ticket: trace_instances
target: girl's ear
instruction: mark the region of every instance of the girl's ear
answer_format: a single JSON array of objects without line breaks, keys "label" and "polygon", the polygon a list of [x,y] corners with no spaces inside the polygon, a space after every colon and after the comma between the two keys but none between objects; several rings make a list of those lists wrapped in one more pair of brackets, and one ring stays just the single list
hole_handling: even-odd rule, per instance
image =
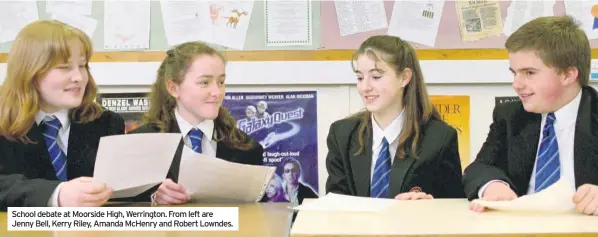
[{"label": "girl's ear", "polygon": [[166,80],[166,85],[165,85],[167,90],[169,94],[175,98],[177,98],[179,97],[178,90],[179,90],[178,86],[173,80],[169,79]]},{"label": "girl's ear", "polygon": [[407,85],[408,85],[412,77],[412,70],[409,68],[405,68],[401,73],[400,77],[401,79],[401,87],[403,88]]}]

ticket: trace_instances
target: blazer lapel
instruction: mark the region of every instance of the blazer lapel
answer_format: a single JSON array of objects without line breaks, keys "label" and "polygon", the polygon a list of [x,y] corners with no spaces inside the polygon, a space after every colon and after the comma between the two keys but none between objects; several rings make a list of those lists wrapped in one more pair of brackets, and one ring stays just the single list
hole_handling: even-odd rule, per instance
[{"label": "blazer lapel", "polygon": [[520,195],[526,194],[536,158],[536,157],[540,135],[540,129],[542,116],[539,114],[534,114],[523,111],[522,116],[516,118],[512,121],[521,121],[524,123],[513,123],[513,138],[509,139],[509,143],[507,147],[510,147],[509,156],[514,158],[508,162],[512,162],[516,164],[509,167],[514,169],[511,173],[519,175],[511,177],[516,188],[516,192]]},{"label": "blazer lapel", "polygon": [[349,150],[350,154],[349,155],[351,164],[353,181],[357,190],[356,191],[356,195],[365,197],[370,196],[371,169],[372,159],[372,152],[373,134],[371,124],[367,130],[364,139],[364,150],[360,154],[354,155],[359,150],[358,129],[356,129],[351,138],[350,145],[351,149]]},{"label": "blazer lapel", "polygon": [[[182,136],[172,161],[171,163],[171,167],[169,169],[169,174],[167,174],[167,177],[170,178],[176,183],[178,182],[178,179],[180,167],[182,152],[185,145],[183,140],[184,136]],[[170,127],[169,132],[172,133],[181,133],[180,128],[179,128],[177,123],[175,121]]]},{"label": "blazer lapel", "polygon": [[598,184],[598,156],[598,135],[596,129],[598,126],[598,119],[594,111],[598,108],[597,104],[595,91],[588,89],[583,89],[578,115],[576,122],[574,145],[574,168],[576,188],[587,183]]},{"label": "blazer lapel", "polygon": [[42,134],[43,132],[35,122],[32,127],[28,132],[27,137],[35,143],[33,144],[22,145],[25,159],[27,164],[33,167],[39,167],[35,169],[39,172],[37,176],[41,177],[45,177],[48,179],[57,180],[56,175],[53,167],[51,161],[45,141]]},{"label": "blazer lapel", "polygon": [[[404,184],[405,177],[415,160],[419,155],[421,151],[421,137],[420,140],[417,144],[417,152],[413,158],[413,155],[409,155],[403,159],[398,159],[398,152],[393,159],[393,164],[391,174],[389,188],[388,192],[389,198],[393,198],[397,195],[402,192]],[[406,154],[410,154],[412,149],[408,148],[406,150]],[[421,136],[423,138],[423,132]]]}]

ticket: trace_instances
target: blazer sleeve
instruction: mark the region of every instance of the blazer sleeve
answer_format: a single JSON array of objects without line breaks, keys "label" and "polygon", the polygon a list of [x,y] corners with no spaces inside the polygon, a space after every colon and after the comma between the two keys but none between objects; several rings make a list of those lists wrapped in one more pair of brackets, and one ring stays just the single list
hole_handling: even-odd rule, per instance
[{"label": "blazer sleeve", "polygon": [[506,120],[504,118],[500,118],[500,115],[505,113],[498,110],[502,107],[497,105],[493,112],[493,119],[488,136],[476,158],[464,171],[463,183],[466,196],[469,200],[472,200],[478,198],[478,192],[481,187],[490,181],[495,180],[501,180],[507,182],[511,187],[515,187],[505,172],[507,169],[507,150],[508,150],[506,138],[507,134]]},{"label": "blazer sleeve", "polygon": [[465,198],[462,180],[462,169],[458,146],[458,136],[455,129],[451,129],[446,141],[447,141],[439,157],[438,174],[435,184],[435,193],[433,194],[434,198]]},{"label": "blazer sleeve", "polygon": [[345,169],[344,168],[343,162],[339,148],[339,145],[337,141],[337,137],[335,133],[335,124],[331,124],[327,138],[327,143],[328,151],[326,159],[326,167],[328,174],[326,185],[326,193],[332,192],[333,193],[351,195],[349,187],[348,177]]},{"label": "blazer sleeve", "polygon": [[250,151],[249,149],[249,156],[250,164],[255,165],[264,165],[263,156],[264,150],[262,145],[255,141],[253,141],[255,145],[254,146]]}]

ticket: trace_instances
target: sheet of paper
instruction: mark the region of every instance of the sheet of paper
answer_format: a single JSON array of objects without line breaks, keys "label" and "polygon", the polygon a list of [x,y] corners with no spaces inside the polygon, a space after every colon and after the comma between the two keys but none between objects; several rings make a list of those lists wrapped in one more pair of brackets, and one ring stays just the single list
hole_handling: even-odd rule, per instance
[{"label": "sheet of paper", "polygon": [[96,159],[93,178],[105,183],[114,189],[113,198],[130,197],[135,196],[162,182],[166,177],[176,151],[181,140],[181,134],[173,133],[148,133],[144,134],[133,134],[109,136],[101,138]]},{"label": "sheet of paper", "polygon": [[500,8],[500,2],[497,0],[489,0],[485,1],[456,1],[457,12],[462,40],[465,41],[474,41],[492,36],[499,36],[503,30],[503,23]]},{"label": "sheet of paper", "polygon": [[257,202],[261,199],[270,180],[277,167],[248,165],[231,162],[221,159],[192,152],[192,157],[188,157],[181,161],[178,182],[184,186],[194,202],[233,202],[250,203]]},{"label": "sheet of paper", "polygon": [[93,19],[93,18],[81,15],[54,14],[53,13],[52,18],[53,19],[54,19],[79,29],[86,33],[91,39],[95,31],[97,24],[97,20]]},{"label": "sheet of paper", "polygon": [[51,13],[67,14],[78,15],[88,15],[88,16],[92,14],[92,6],[93,0],[46,0],[46,12]]},{"label": "sheet of paper", "polygon": [[554,14],[553,8],[556,2],[555,0],[530,1],[526,0],[513,0],[508,7],[506,16],[504,22],[504,26],[503,33],[507,36],[509,36],[523,25],[533,19],[544,16],[553,16]]},{"label": "sheet of paper", "polygon": [[582,27],[589,39],[598,39],[598,11],[594,11],[593,7],[598,4],[598,0],[583,0],[585,1],[577,0],[564,0],[566,14],[571,16],[581,23]]},{"label": "sheet of paper", "polygon": [[173,1],[161,0],[160,2],[161,6],[164,28],[168,44],[172,46],[190,41],[196,41],[202,38],[211,38],[211,29],[210,31],[211,19],[209,13],[209,2],[205,1]]},{"label": "sheet of paper", "polygon": [[390,199],[384,199],[364,197],[359,197],[339,194],[329,193],[326,196],[316,199],[293,208],[296,210],[323,211],[332,211],[355,212],[379,212],[387,209],[394,204],[398,202],[398,200]]},{"label": "sheet of paper", "polygon": [[411,1],[395,0],[387,34],[400,37],[404,40],[432,47],[435,45],[436,39],[444,5],[444,0],[416,1]]},{"label": "sheet of paper", "polygon": [[303,45],[312,45],[312,13],[311,0],[297,0],[291,1],[265,0],[264,4],[266,39],[266,46],[280,46]]},{"label": "sheet of paper", "polygon": [[209,12],[210,16],[209,29],[211,29],[211,35],[207,34],[201,35],[199,39],[203,41],[235,49],[243,49],[245,42],[249,24],[252,14],[254,1],[252,0],[226,1],[218,0],[220,1],[209,1]]},{"label": "sheet of paper", "polygon": [[109,50],[114,49],[122,50],[145,49],[149,49],[150,37],[150,1],[104,1],[104,48]]},{"label": "sheet of paper", "polygon": [[39,19],[38,16],[38,10],[37,5],[35,1],[0,1],[0,43],[12,41],[15,39],[19,31],[28,24],[35,21]]},{"label": "sheet of paper", "polygon": [[344,36],[364,32],[380,29],[387,28],[388,26],[387,18],[383,0],[362,1],[364,0],[334,0],[336,10],[337,18],[340,30],[340,35]]},{"label": "sheet of paper", "polygon": [[564,179],[561,179],[549,187],[537,193],[523,196],[511,201],[486,201],[478,199],[472,201],[490,209],[508,211],[522,211],[545,212],[565,212],[575,210],[575,205],[572,200],[576,190]]}]

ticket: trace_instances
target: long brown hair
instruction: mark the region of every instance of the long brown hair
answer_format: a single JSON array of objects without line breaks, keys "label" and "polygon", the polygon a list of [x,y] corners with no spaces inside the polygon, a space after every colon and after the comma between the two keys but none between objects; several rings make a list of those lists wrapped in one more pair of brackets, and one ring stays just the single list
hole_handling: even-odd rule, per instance
[{"label": "long brown hair", "polygon": [[[53,68],[58,64],[67,63],[71,55],[70,46],[79,44],[87,62],[89,61],[93,53],[91,40],[85,33],[78,29],[54,20],[43,20],[30,23],[21,30],[14,41],[8,56],[6,78],[0,91],[0,135],[11,141],[20,141],[26,143],[33,142],[25,136],[33,126],[36,114],[39,110],[41,97],[38,87],[39,81]],[[97,87],[93,78],[89,71],[88,63],[86,65],[89,80],[86,86],[81,105],[69,111],[70,119],[76,123],[85,123],[96,119],[101,116],[103,109],[94,101],[97,94]]]},{"label": "long brown hair", "polygon": [[[405,120],[399,138],[399,142],[396,155],[403,160],[408,154],[406,154],[406,148],[410,148],[410,153],[414,158],[417,151],[417,143],[420,139],[422,127],[430,118],[440,119],[440,115],[434,107],[429,98],[417,56],[415,50],[409,43],[402,40],[398,37],[386,35],[381,35],[368,38],[353,55],[352,66],[355,72],[355,67],[353,63],[360,55],[365,55],[376,61],[383,61],[395,70],[396,73],[401,73],[408,67],[412,72],[412,77],[404,88],[402,98],[404,108]],[[372,113],[366,110],[353,115],[353,117],[361,117],[361,122],[358,128],[359,140],[360,147],[356,154],[362,153],[365,149],[364,140],[367,132],[370,128]]]},{"label": "long brown hair", "polygon": [[[149,97],[150,101],[150,107],[144,118],[146,123],[156,125],[160,130],[160,132],[169,132],[176,123],[176,118],[174,112],[177,105],[176,99],[168,93],[167,82],[171,81],[177,84],[181,84],[190,66],[196,58],[203,55],[218,56],[226,65],[226,59],[221,53],[202,42],[185,42],[167,51],[167,55],[161,64],[157,72],[157,78],[153,86]],[[248,150],[254,146],[249,136],[236,128],[236,121],[225,107],[221,106],[217,117],[214,121],[215,139],[224,143],[226,146],[233,147],[243,150]]]}]

